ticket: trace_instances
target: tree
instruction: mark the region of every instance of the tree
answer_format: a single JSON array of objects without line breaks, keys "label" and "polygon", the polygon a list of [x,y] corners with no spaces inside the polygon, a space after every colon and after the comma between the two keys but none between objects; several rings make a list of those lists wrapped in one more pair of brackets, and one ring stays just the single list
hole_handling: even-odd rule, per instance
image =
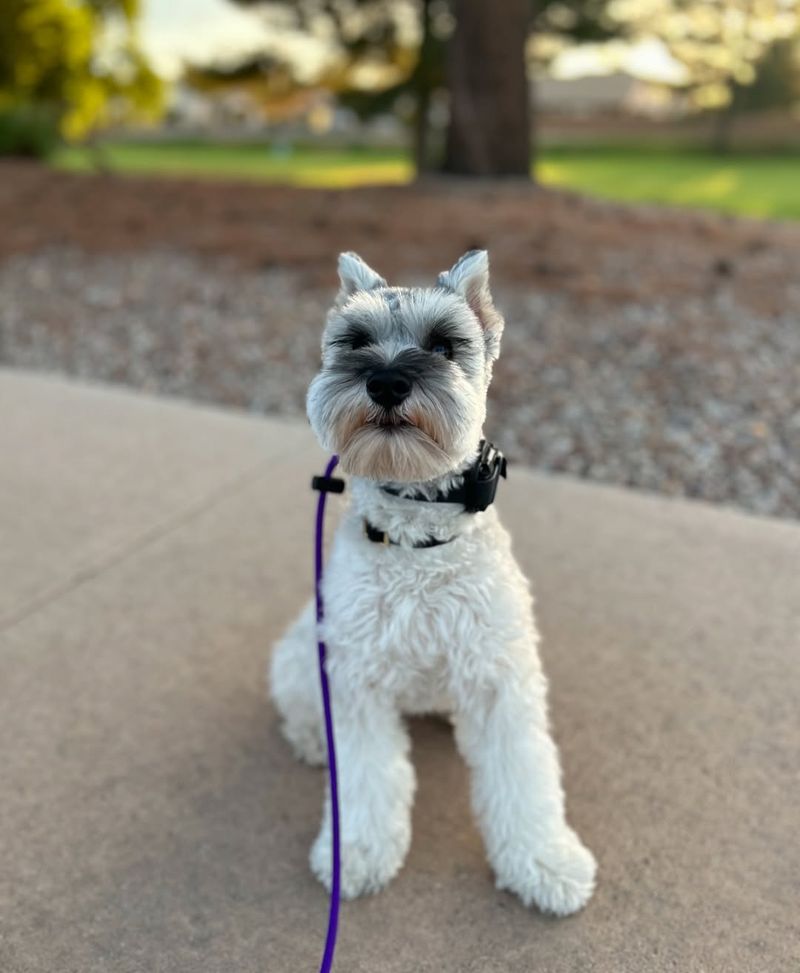
[{"label": "tree", "polygon": [[736,95],[753,84],[757,75],[757,66],[773,45],[796,34],[798,29],[797,0],[659,0],[616,0],[615,16],[628,23],[636,35],[660,38],[673,57],[685,67],[687,75],[686,89],[694,109],[715,113],[714,146],[720,150],[727,149],[737,106]]},{"label": "tree", "polygon": [[162,108],[163,91],[161,82],[148,63],[137,42],[134,29],[139,0],[90,0],[78,3],[73,0],[4,0],[0,12],[0,110],[17,110],[28,107],[50,113],[61,132],[66,138],[81,138],[99,126],[128,117],[156,115]]},{"label": "tree", "polygon": [[800,103],[800,38],[793,37],[775,41],[760,60],[754,67],[754,76],[752,82],[746,85],[737,83],[733,85],[731,102],[734,113],[756,112],[774,109],[790,109]]},{"label": "tree", "polygon": [[[529,174],[531,115],[526,55],[532,32],[555,37],[600,41],[620,32],[620,24],[607,15],[608,0],[503,0],[503,4],[479,0],[247,0],[233,0],[242,5],[261,7],[278,31],[289,24],[328,39],[333,51],[352,70],[365,63],[396,67],[391,83],[370,91],[336,89],[343,101],[363,114],[374,108],[382,110],[402,95],[413,95],[414,109],[412,121],[414,155],[418,171],[439,167],[465,175],[525,175]],[[447,92],[450,117],[442,159],[436,159],[431,126],[431,105],[439,90]],[[340,84],[346,71],[335,72]]]},{"label": "tree", "polygon": [[486,176],[529,175],[531,155],[529,89],[526,67],[525,50],[529,28],[530,8],[528,0],[505,0],[500,17],[494,4],[488,4],[483,0],[455,0],[456,24],[449,51],[448,77],[451,109],[444,164],[445,171],[462,175]]}]

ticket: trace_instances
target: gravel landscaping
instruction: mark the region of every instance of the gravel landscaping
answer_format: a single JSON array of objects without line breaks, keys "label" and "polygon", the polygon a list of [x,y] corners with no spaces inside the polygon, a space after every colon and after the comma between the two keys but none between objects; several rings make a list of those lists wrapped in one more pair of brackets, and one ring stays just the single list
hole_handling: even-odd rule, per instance
[{"label": "gravel landscaping", "polygon": [[0,364],[57,372],[266,413],[302,415],[306,386],[318,363],[320,328],[333,291],[335,255],[338,249],[356,248],[394,282],[423,283],[472,243],[491,247],[497,302],[507,317],[506,337],[492,390],[489,431],[512,459],[601,481],[734,505],[757,514],[800,517],[800,231],[797,227],[594,202],[571,196],[505,187],[492,191],[436,186],[339,194],[233,185],[78,177],[17,165],[0,182],[0,203],[15,215],[0,243]]}]

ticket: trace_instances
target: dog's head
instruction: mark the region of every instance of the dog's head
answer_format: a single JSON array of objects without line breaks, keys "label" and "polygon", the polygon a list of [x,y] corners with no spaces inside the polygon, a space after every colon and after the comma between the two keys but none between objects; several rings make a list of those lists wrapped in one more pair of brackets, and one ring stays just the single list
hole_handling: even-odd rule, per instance
[{"label": "dog's head", "polygon": [[340,292],[328,317],[322,340],[322,368],[310,385],[307,401],[308,416],[322,447],[339,454],[343,470],[370,479],[412,482],[428,480],[443,475],[469,458],[479,442],[485,415],[487,393],[493,362],[497,356],[504,320],[494,307],[489,288],[488,254],[484,250],[469,251],[430,288],[393,288],[354,253],[343,253],[339,259]]}]

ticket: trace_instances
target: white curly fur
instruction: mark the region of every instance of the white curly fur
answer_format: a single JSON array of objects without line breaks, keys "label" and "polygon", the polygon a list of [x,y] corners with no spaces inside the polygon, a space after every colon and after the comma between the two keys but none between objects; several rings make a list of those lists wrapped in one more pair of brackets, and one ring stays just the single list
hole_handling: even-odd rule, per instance
[{"label": "white curly fur", "polygon": [[[401,868],[409,847],[415,781],[404,714],[431,712],[451,713],[458,747],[471,771],[472,803],[499,886],[516,893],[524,903],[557,915],[569,915],[584,906],[593,892],[596,865],[593,856],[566,822],[558,754],[548,728],[545,679],[537,653],[538,640],[529,585],[512,555],[510,539],[492,506],[484,513],[466,514],[460,505],[423,502],[386,493],[374,480],[358,477],[351,479],[351,501],[337,529],[324,575],[325,624],[339,772],[342,836],[342,893],[347,899],[382,888]],[[316,765],[324,761],[320,695],[316,657],[316,622],[311,602],[275,648],[271,666],[271,695],[282,717],[283,731],[298,757]],[[325,798],[322,827],[311,851],[311,869],[328,888],[331,881],[331,823],[329,794]],[[366,539],[363,528],[365,517],[399,543],[387,547]],[[439,547],[416,549],[409,545],[431,536],[456,539]],[[451,482],[453,470],[438,482]]]}]

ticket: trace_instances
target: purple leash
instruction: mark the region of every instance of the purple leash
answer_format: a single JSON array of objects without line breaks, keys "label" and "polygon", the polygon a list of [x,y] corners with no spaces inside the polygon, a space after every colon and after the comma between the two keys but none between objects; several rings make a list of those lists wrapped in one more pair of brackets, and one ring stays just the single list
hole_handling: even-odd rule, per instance
[{"label": "purple leash", "polygon": [[[320,973],[330,973],[332,968],[337,934],[340,902],[340,831],[337,771],[330,692],[326,666],[326,645],[318,636],[318,655],[320,680],[324,713],[330,785],[330,795],[332,826],[332,882],[327,933],[324,951],[320,967]],[[320,485],[316,519],[315,544],[315,581],[316,615],[318,630],[323,618],[324,610],[321,586],[323,571],[323,542],[324,516],[327,494],[331,489],[331,475],[338,463],[338,456],[334,455],[329,460],[322,481],[315,478],[314,485],[327,481],[327,488]]]}]

